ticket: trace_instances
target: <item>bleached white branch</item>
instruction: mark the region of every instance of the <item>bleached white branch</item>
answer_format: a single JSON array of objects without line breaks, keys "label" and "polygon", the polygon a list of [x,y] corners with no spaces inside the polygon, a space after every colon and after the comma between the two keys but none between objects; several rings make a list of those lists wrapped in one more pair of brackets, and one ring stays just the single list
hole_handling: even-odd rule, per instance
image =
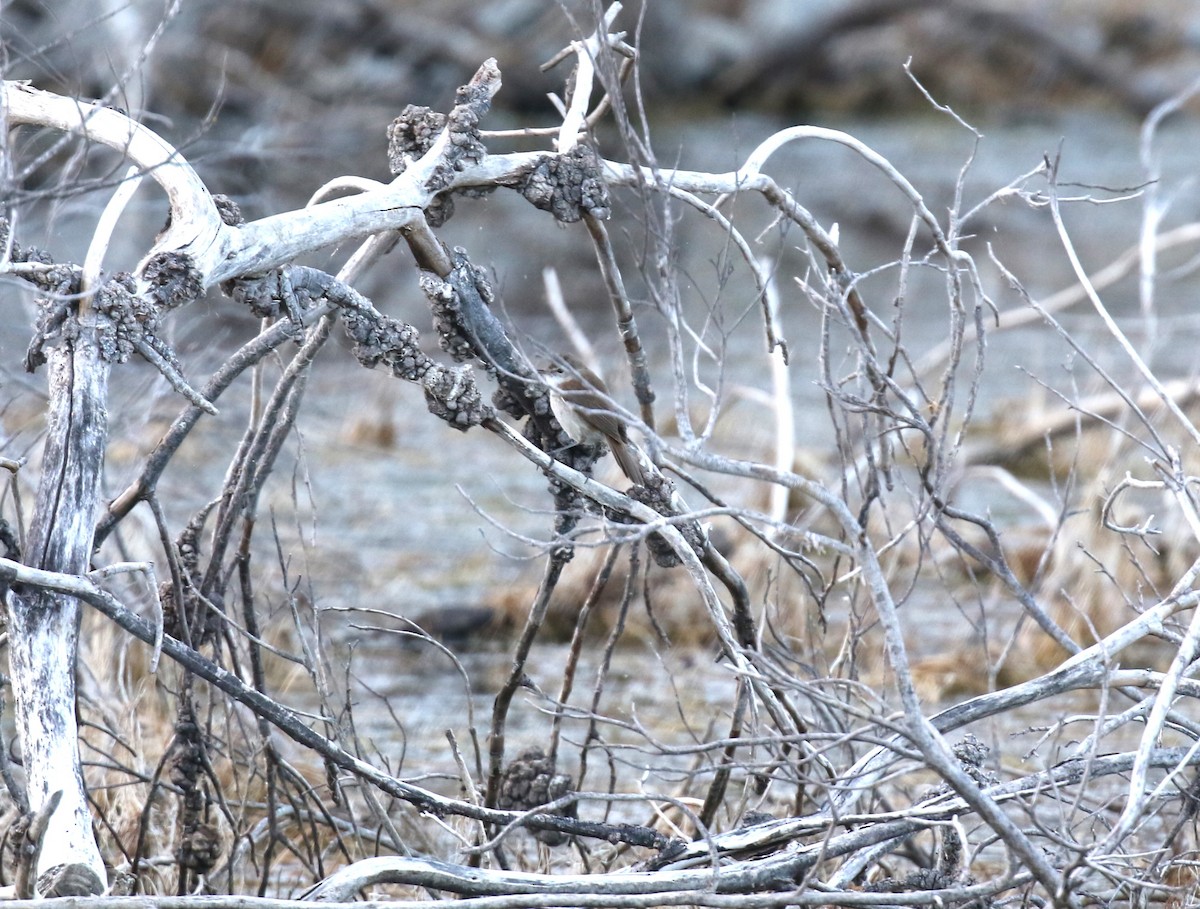
[{"label": "bleached white branch", "polygon": [[143,181],[136,166],[130,168],[105,207],[98,220],[87,252],[84,259],[80,277],[80,289],[85,305],[88,301],[88,295],[98,285],[104,256],[110,244],[112,236],[121,215]]},{"label": "bleached white branch", "polygon": [[608,31],[622,7],[622,3],[613,3],[604,14],[596,32],[582,41],[573,42],[572,47],[577,59],[577,67],[573,91],[555,142],[555,149],[562,154],[575,146],[585,128],[595,75],[595,58],[610,44],[621,39],[621,35],[609,35]]},{"label": "bleached white branch", "polygon": [[[144,173],[157,181],[167,193],[171,211],[171,225],[145,258],[168,250],[189,255],[205,287],[240,275],[262,272],[294,260],[299,255],[332,245],[360,240],[372,234],[403,229],[424,222],[423,211],[441,189],[430,178],[445,159],[451,141],[445,130],[426,153],[388,185],[347,177],[336,184],[367,190],[353,197],[336,199],[233,227],[222,223],[210,192],[181,153],[151,130],[118,111],[38,90],[20,82],[4,82],[4,101],[11,125],[35,125],[68,131],[118,150]],[[500,78],[493,61],[486,61],[481,70]],[[520,170],[507,173],[509,182],[516,179]]]},{"label": "bleached white branch", "polygon": [[174,147],[152,131],[119,111],[36,89],[26,83],[7,81],[3,85],[3,101],[10,126],[33,125],[53,128],[80,136],[115,149],[161,186],[168,195],[172,216],[170,228],[161,236],[150,255],[166,249],[190,255],[202,273],[213,269],[226,255],[229,238],[209,191],[194,170]]}]

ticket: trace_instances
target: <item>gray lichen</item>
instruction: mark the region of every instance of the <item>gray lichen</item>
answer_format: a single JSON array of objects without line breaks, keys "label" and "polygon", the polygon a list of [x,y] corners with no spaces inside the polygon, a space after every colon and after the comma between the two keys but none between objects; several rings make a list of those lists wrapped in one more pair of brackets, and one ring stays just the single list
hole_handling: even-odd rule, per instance
[{"label": "gray lichen", "polygon": [[581,220],[586,213],[605,220],[612,213],[608,190],[601,175],[599,158],[593,147],[581,142],[563,155],[546,155],[527,176],[517,190],[535,207],[551,213],[558,222],[571,223]]},{"label": "gray lichen", "polygon": [[149,294],[162,310],[168,311],[191,302],[199,297],[204,289],[202,277],[191,256],[174,250],[153,255],[142,269],[142,276],[149,288]]},{"label": "gray lichen", "polygon": [[479,124],[489,109],[492,96],[499,86],[500,75],[492,60],[482,66],[470,83],[458,89],[454,107],[448,115],[423,106],[408,105],[387,129],[389,167],[394,176],[403,173],[411,161],[426,154],[445,130],[447,137],[447,144],[426,183],[426,188],[437,195],[425,209],[425,216],[431,227],[438,227],[447,222],[454,212],[454,199],[446,190],[453,184],[456,174],[482,161],[488,153],[480,135]]},{"label": "gray lichen", "polygon": [[457,367],[447,367],[440,364],[432,364],[426,372],[422,382],[429,411],[444,420],[454,428],[464,431],[494,417],[494,411],[483,399],[471,366],[465,364]]},{"label": "gray lichen", "polygon": [[[556,772],[555,764],[541,749],[535,747],[521,753],[504,769],[496,805],[503,810],[518,811],[528,811],[566,796],[572,792],[572,781],[570,777]],[[535,829],[531,831],[535,838],[551,846],[561,845],[569,839],[562,831]],[[575,804],[555,812],[559,816],[572,818],[576,816]]]},{"label": "gray lichen", "polygon": [[428,273],[421,275],[420,286],[429,304],[440,348],[448,353],[457,362],[464,362],[475,358],[474,346],[463,330],[458,296],[453,285]]},{"label": "gray lichen", "polygon": [[[682,515],[672,500],[673,487],[662,475],[651,475],[646,486],[635,485],[625,493],[632,499],[648,506],[666,517],[678,517]],[[664,568],[674,567],[681,563],[680,557],[665,537],[658,533],[652,533],[646,537],[646,545],[657,565]],[[703,528],[696,520],[681,520],[675,523],[678,530],[695,553],[702,557],[708,542]],[[626,522],[631,519],[617,511],[609,515],[617,522]]]},{"label": "gray lichen", "polygon": [[409,104],[405,107],[387,128],[389,169],[393,175],[399,175],[406,170],[410,159],[419,158],[429,150],[447,122],[447,116],[428,107]]}]

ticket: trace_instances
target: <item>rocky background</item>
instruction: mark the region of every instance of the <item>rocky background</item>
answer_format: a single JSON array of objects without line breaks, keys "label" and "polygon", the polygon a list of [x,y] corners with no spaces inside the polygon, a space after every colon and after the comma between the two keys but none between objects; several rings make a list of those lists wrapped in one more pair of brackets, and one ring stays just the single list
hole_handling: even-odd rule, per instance
[{"label": "rocky background", "polygon": [[[44,89],[108,98],[127,109],[153,112],[155,124],[176,142],[198,145],[210,159],[254,187],[296,176],[379,171],[379,156],[361,142],[407,102],[444,108],[454,91],[487,56],[497,57],[506,81],[496,107],[518,114],[525,125],[539,115],[555,118],[545,94],[560,90],[562,74],[537,69],[577,34],[590,31],[594,5],[586,0],[370,0],[330,3],[283,0],[187,0],[170,11],[147,60],[143,50],[165,18],[161,2],[19,0],[4,4],[0,19],[6,53],[6,77],[31,79]],[[1133,4],[1119,0],[650,0],[629,0],[619,21],[642,52],[639,89],[649,110],[682,117],[757,110],[798,122],[823,113],[891,114],[927,107],[900,71],[905,60],[937,99],[974,118],[1039,118],[1065,106],[1088,105],[1139,117],[1200,74],[1200,9],[1191,0],[1155,0]]]}]

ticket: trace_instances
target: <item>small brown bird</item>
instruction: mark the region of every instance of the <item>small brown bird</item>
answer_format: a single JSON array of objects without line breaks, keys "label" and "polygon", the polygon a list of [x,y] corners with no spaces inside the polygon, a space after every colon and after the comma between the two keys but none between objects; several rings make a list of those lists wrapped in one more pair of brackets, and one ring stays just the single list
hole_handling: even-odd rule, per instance
[{"label": "small brown bird", "polygon": [[640,486],[645,486],[645,474],[636,448],[629,438],[624,423],[614,411],[608,388],[602,379],[573,356],[564,354],[560,361],[552,364],[540,374],[551,390],[550,398],[553,414],[562,427],[576,442],[588,445],[607,444],[619,466],[631,482]]}]

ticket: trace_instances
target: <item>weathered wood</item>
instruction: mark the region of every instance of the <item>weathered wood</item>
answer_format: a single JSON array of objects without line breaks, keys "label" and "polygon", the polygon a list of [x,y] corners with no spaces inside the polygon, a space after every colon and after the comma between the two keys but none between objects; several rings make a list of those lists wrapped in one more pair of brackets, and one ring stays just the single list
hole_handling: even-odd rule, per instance
[{"label": "weathered wood", "polygon": [[[50,819],[36,868],[39,877],[56,865],[74,869],[75,881],[94,875],[93,893],[104,890],[106,875],[93,833],[79,758],[75,676],[80,604],[75,598],[44,590],[17,586],[8,599],[9,649],[18,730],[21,734],[30,808],[36,812],[58,790],[62,800]],[[107,432],[106,400],[109,366],[101,357],[91,329],[83,328],[78,339],[66,341],[50,352],[49,424],[36,503],[25,562],[32,567],[78,575],[88,570],[95,526],[98,485]],[[49,886],[39,880],[44,896]]]}]

